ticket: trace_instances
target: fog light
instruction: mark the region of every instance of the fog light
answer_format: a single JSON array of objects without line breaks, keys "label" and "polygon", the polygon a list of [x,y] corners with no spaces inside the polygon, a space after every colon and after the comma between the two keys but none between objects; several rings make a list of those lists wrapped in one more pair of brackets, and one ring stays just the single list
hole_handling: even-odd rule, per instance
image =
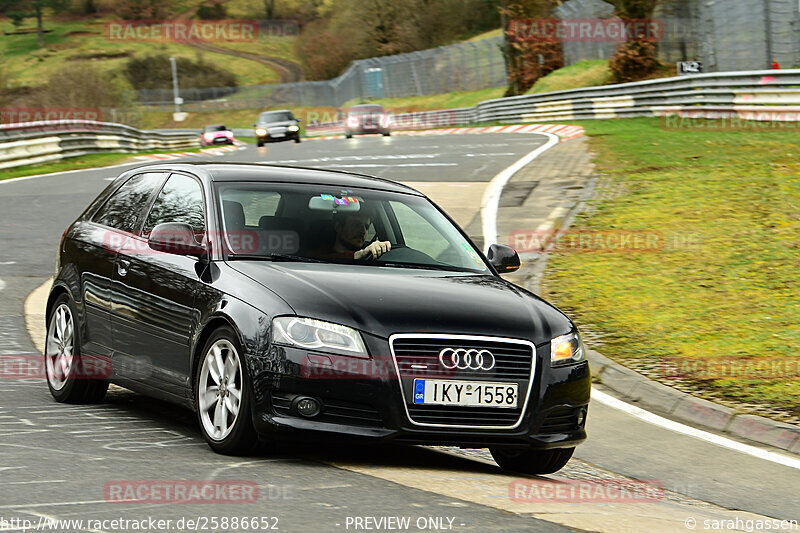
[{"label": "fog light", "polygon": [[315,399],[307,397],[300,397],[294,401],[296,411],[302,416],[309,418],[316,416],[320,412],[321,408],[320,403]]},{"label": "fog light", "polygon": [[577,413],[576,420],[577,425],[580,429],[584,425],[586,418],[586,409],[582,408],[580,409],[579,409]]}]

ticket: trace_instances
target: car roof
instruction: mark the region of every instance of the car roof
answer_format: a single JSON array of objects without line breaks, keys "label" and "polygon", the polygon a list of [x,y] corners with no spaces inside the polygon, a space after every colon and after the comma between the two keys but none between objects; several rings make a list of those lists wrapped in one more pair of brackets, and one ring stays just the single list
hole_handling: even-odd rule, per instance
[{"label": "car roof", "polygon": [[281,109],[279,110],[273,110],[263,111],[260,113],[261,115],[269,113],[291,113],[291,110],[289,109]]},{"label": "car roof", "polygon": [[[248,163],[220,162],[193,162],[189,163],[157,164],[144,167],[150,170],[185,171],[214,182],[236,182],[240,181],[261,182],[317,184],[331,186],[366,188],[424,196],[423,194],[409,186],[384,178],[338,170],[319,169],[302,167]],[[141,166],[135,170],[142,170]]]}]

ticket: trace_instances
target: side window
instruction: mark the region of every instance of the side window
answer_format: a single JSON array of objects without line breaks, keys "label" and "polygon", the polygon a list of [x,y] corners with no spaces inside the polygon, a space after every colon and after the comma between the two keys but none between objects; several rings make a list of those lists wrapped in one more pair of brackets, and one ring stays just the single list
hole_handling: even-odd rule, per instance
[{"label": "side window", "polygon": [[189,224],[198,235],[205,231],[205,211],[202,190],[200,184],[191,177],[179,174],[172,174],[157,197],[149,214],[143,229],[143,234],[147,235],[156,225],[167,222],[177,222]]},{"label": "side window", "polygon": [[93,217],[94,222],[127,232],[132,232],[137,228],[152,197],[162,182],[165,173],[144,173],[133,176],[115,192],[109,198]]}]

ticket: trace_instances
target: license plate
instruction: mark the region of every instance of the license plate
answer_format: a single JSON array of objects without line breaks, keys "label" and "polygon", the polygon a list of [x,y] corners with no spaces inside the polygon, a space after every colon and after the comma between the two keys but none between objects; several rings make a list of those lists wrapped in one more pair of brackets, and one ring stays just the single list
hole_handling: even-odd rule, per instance
[{"label": "license plate", "polygon": [[424,379],[414,379],[414,404],[464,406],[508,408],[517,408],[518,396],[518,385],[509,383]]},{"label": "license plate", "polygon": [[284,137],[285,135],[285,133],[274,133],[270,135],[273,137]]}]

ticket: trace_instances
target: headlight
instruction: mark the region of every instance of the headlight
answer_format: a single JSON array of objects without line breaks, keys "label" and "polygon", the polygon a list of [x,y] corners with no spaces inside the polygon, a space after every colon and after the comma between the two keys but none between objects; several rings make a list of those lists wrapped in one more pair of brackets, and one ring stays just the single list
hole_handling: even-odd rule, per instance
[{"label": "headlight", "polygon": [[289,131],[294,132],[299,130],[299,127],[296,125],[291,125],[286,129]]},{"label": "headlight", "polygon": [[265,129],[260,128],[255,130],[257,136],[263,136],[267,134],[267,133],[266,129]]},{"label": "headlight", "polygon": [[304,349],[328,351],[346,355],[368,357],[363,341],[358,331],[349,327],[309,318],[291,317],[275,317],[272,322],[272,343],[289,345]]},{"label": "headlight", "polygon": [[569,334],[557,337],[551,340],[551,365],[555,366],[573,364],[585,360],[586,356],[583,344],[577,331]]}]

